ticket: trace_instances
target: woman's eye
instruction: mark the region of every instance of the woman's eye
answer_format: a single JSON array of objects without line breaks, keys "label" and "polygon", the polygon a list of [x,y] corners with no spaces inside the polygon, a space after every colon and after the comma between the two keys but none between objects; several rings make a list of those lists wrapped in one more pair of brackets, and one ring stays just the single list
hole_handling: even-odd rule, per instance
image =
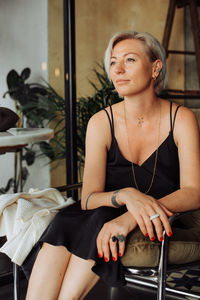
[{"label": "woman's eye", "polygon": [[129,57],[128,59],[127,57],[127,62],[134,62],[136,60],[133,58]]},{"label": "woman's eye", "polygon": [[111,61],[110,63],[110,67],[111,66],[115,64],[115,61]]}]

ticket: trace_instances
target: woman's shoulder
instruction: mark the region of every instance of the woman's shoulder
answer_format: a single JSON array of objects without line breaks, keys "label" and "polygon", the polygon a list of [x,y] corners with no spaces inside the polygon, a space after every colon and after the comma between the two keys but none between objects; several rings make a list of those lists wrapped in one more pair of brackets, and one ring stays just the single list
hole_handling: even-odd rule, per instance
[{"label": "woman's shoulder", "polygon": [[195,114],[190,108],[186,107],[183,105],[179,105],[175,103],[176,104],[173,104],[174,111],[178,110],[176,118],[177,119],[176,124],[177,122],[177,126],[188,126],[190,124],[197,125],[197,118]]},{"label": "woman's shoulder", "polygon": [[179,138],[184,139],[188,139],[193,136],[199,137],[199,127],[196,115],[195,114],[190,108],[186,107],[183,105],[179,105],[175,103],[174,103],[172,107],[174,114],[177,109],[178,108],[175,121],[174,134],[177,139]]},{"label": "woman's shoulder", "polygon": [[[115,115],[120,111],[121,103],[121,102],[118,103],[114,103],[116,104],[110,105],[108,106],[103,109],[102,109],[96,113],[90,118],[89,123],[96,124],[97,126],[100,122],[101,126],[103,124],[108,124],[108,114],[110,118],[110,120],[112,119],[111,114],[111,110],[113,113],[113,115]],[[106,109],[106,113],[105,111]]]},{"label": "woman's shoulder", "polygon": [[196,119],[195,113],[189,108],[184,106],[183,104],[178,104],[180,103],[173,102],[163,99],[160,100],[163,102],[163,106],[164,110],[168,115],[170,106],[171,106],[172,119],[174,119],[176,113],[176,119],[180,121],[181,123],[184,122],[184,123],[186,122],[195,121]]}]

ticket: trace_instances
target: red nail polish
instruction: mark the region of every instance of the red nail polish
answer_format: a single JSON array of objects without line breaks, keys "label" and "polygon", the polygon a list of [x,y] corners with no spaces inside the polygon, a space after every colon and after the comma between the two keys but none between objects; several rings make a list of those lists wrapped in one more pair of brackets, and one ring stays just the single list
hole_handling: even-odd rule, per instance
[{"label": "red nail polish", "polygon": [[168,236],[172,236],[172,232],[170,232],[169,231]]},{"label": "red nail polish", "polygon": [[113,261],[116,261],[116,258],[114,257],[112,257]]},{"label": "red nail polish", "polygon": [[107,262],[108,262],[108,258],[106,257],[103,259]]},{"label": "red nail polish", "polygon": [[163,241],[163,237],[160,237],[159,241],[160,239],[161,243]]},{"label": "red nail polish", "polygon": [[155,239],[155,237],[153,237],[152,236],[151,241],[154,241]]},{"label": "red nail polish", "polygon": [[145,235],[147,238],[149,236],[147,232]]},{"label": "red nail polish", "polygon": [[99,258],[102,258],[102,256],[99,252],[98,254]]},{"label": "red nail polish", "polygon": [[123,255],[119,252],[118,256],[119,254],[119,258],[120,257]]}]

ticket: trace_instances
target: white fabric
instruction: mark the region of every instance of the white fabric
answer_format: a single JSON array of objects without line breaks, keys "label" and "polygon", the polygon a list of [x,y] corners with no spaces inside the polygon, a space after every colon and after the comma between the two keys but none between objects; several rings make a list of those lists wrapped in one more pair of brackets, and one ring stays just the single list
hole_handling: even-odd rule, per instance
[{"label": "white fabric", "polygon": [[50,188],[41,191],[32,189],[27,193],[4,194],[0,196],[0,236],[7,236],[7,242],[0,248],[0,252],[2,252],[9,256],[14,263],[21,265],[50,222],[58,211],[63,208],[75,202],[71,197],[66,200],[58,190]]}]

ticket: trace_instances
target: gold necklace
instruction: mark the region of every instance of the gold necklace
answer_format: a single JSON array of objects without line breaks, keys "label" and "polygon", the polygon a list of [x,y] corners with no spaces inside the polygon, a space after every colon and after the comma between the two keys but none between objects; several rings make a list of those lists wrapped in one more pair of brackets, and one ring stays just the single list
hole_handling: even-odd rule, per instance
[{"label": "gold necklace", "polygon": [[[150,184],[146,192],[143,193],[148,194],[151,189],[152,186],[154,181],[157,165],[158,157],[158,152],[160,136],[160,132],[161,114],[161,105],[159,101],[159,108],[160,106],[159,112],[159,121],[158,132],[157,149],[156,149],[154,165],[153,172]],[[134,166],[132,160],[131,150],[130,145],[128,133],[127,126],[126,112],[125,105],[125,101],[124,104],[124,115],[126,131],[127,139],[128,143],[129,153],[131,160],[131,165],[134,182],[135,186],[137,190],[140,190],[137,183],[136,178]]]}]

